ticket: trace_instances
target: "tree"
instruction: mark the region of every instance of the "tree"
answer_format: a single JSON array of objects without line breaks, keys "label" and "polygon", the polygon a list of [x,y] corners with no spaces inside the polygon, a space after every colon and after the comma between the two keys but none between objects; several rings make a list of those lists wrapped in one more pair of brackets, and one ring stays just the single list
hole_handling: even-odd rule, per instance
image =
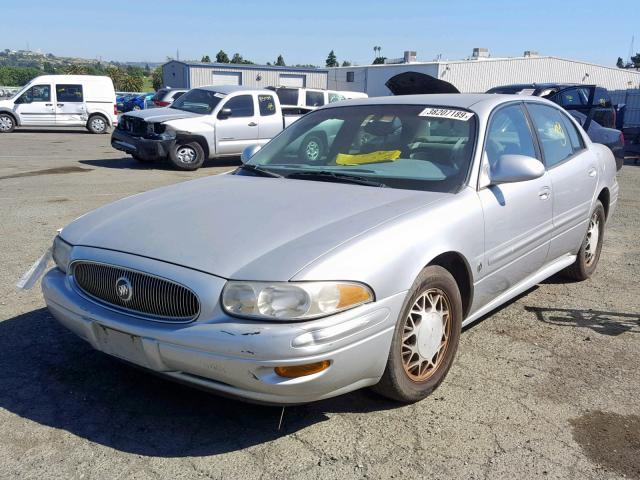
[{"label": "tree", "polygon": [[276,66],[286,66],[286,64],[282,55],[278,55],[277,59],[275,63]]},{"label": "tree", "polygon": [[163,81],[162,70],[161,68],[157,68],[153,71],[152,76],[152,83],[154,90],[158,90],[163,87]]},{"label": "tree", "polygon": [[341,66],[344,67],[348,67],[352,65],[353,64],[349,61],[345,61],[347,60],[343,61]]},{"label": "tree", "polygon": [[620,57],[618,57],[616,65],[619,68],[625,68],[625,65],[623,59]]},{"label": "tree", "polygon": [[151,70],[149,64],[147,63],[144,68],[145,74],[147,76],[149,76],[151,74]]},{"label": "tree", "polygon": [[331,50],[326,60],[326,67],[338,67],[339,65],[337,58],[333,50]]},{"label": "tree", "polygon": [[372,64],[376,65],[377,64],[384,64],[386,60],[386,57],[380,56],[378,57],[377,57],[373,60]]},{"label": "tree", "polygon": [[210,57],[208,55],[204,55],[201,60],[202,63],[211,63]]},{"label": "tree", "polygon": [[223,50],[221,50],[217,53],[216,58],[216,62],[219,63],[230,63],[229,57],[227,55]]},{"label": "tree", "polygon": [[631,67],[636,68],[640,68],[640,53],[636,53],[636,55],[631,57]]},{"label": "tree", "polygon": [[249,60],[245,60],[239,53],[235,53],[232,58],[230,62],[230,63],[235,64],[252,64],[255,63]]}]

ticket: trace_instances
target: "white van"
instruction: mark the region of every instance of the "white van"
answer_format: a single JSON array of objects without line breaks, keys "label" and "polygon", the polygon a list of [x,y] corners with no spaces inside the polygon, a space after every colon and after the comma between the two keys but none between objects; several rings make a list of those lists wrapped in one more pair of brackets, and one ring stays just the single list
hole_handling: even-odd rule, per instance
[{"label": "white van", "polygon": [[316,109],[327,104],[339,101],[357,98],[369,98],[366,93],[346,91],[338,91],[308,88],[288,87],[267,87],[277,92],[281,105],[285,108],[298,107],[303,109],[312,110]]},{"label": "white van", "polygon": [[22,88],[11,98],[0,101],[0,133],[13,131],[16,126],[84,126],[92,133],[98,134],[107,133],[110,127],[117,125],[117,115],[115,91],[111,78],[106,76],[76,75],[48,75],[35,78]]}]

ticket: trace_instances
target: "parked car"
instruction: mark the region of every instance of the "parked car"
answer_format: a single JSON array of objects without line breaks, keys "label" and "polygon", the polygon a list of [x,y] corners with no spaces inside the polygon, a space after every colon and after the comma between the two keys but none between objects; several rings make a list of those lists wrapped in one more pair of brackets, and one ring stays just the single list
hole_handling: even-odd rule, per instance
[{"label": "parked car", "polygon": [[165,107],[169,106],[176,100],[181,96],[188,91],[187,89],[167,88],[163,88],[158,90],[152,99],[153,107]]},{"label": "parked car", "polygon": [[328,104],[343,100],[361,98],[368,98],[367,94],[362,92],[340,91],[292,87],[268,87],[276,92],[283,108],[294,107],[306,108],[310,110],[315,109]]},{"label": "parked car", "polygon": [[35,78],[19,90],[17,94],[8,99],[0,101],[0,132],[12,132],[16,126],[84,126],[92,133],[100,134],[107,133],[110,127],[117,125],[116,96],[111,78],[104,76],[78,75],[48,75]]},{"label": "parked car", "polygon": [[605,88],[594,85],[546,83],[519,84],[500,86],[492,88],[486,93],[515,94],[539,96],[550,100],[560,105],[568,111],[577,111],[587,115],[592,111],[592,117],[601,127],[616,129],[616,110],[609,93]]},{"label": "parked car", "polygon": [[[76,219],[59,233],[52,246],[56,266],[44,276],[42,287],[47,306],[56,319],[95,348],[178,381],[252,401],[282,405],[310,402],[369,386],[398,402],[422,400],[443,381],[455,357],[461,329],[560,270],[575,281],[590,278],[598,264],[607,220],[613,215],[618,197],[615,162],[609,148],[592,143],[573,118],[555,104],[541,98],[492,95],[446,94],[379,98],[337,103],[307,114],[259,150],[249,147],[244,153],[242,166],[231,174],[210,176],[131,196]],[[311,163],[291,145],[318,129],[332,128],[341,125],[325,155]],[[268,95],[227,89],[215,105],[209,104],[211,88],[192,90],[177,101],[211,112],[227,109],[237,95]]]},{"label": "parked car", "polygon": [[125,113],[131,111],[137,111],[142,110],[148,108],[148,104],[151,103],[152,99],[155,95],[155,93],[144,93],[139,95],[131,95],[124,99],[123,98],[122,112]]},{"label": "parked car", "polygon": [[[588,124],[587,134],[594,143],[599,143],[608,146],[614,155],[616,162],[617,170],[620,170],[624,164],[625,152],[625,138],[622,132],[618,129],[602,127],[596,120],[592,120]],[[569,112],[578,122],[584,128],[588,121],[588,116],[581,112],[573,110]]]},{"label": "parked car", "polygon": [[139,161],[146,162],[168,159],[174,167],[183,170],[194,170],[200,167],[205,159],[239,155],[245,147],[254,144],[264,144],[299,117],[294,115],[284,115],[274,91],[251,89],[239,86],[196,87],[182,95],[169,107],[132,112],[122,115],[117,128],[113,131],[111,144],[115,148],[130,154]]}]

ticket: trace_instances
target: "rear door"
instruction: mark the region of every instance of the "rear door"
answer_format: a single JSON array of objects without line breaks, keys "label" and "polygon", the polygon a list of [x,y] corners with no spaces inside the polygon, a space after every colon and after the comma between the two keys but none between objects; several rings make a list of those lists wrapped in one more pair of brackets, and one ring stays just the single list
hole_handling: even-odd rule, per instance
[{"label": "rear door", "polygon": [[262,145],[266,143],[283,129],[283,115],[276,101],[275,94],[258,94],[257,98],[258,102],[259,121],[258,132],[258,144]]},{"label": "rear door", "polygon": [[582,242],[585,233],[598,180],[598,172],[595,155],[587,149],[580,133],[566,113],[560,109],[553,106],[527,102],[526,106],[536,130],[546,167],[552,183],[553,229],[550,245],[549,256],[551,260],[570,253],[576,253]]},{"label": "rear door", "polygon": [[243,149],[258,142],[260,118],[255,104],[256,100],[255,95],[251,94],[240,94],[229,98],[221,105],[221,109],[227,108],[231,110],[231,116],[224,118],[219,115],[216,121],[215,133],[216,137],[216,155],[237,155],[241,153]]},{"label": "rear door", "polygon": [[52,86],[49,84],[38,84],[31,87],[20,95],[14,103],[15,112],[19,117],[20,125],[43,126],[55,126],[55,109],[52,97]]},{"label": "rear door", "polygon": [[67,126],[82,126],[86,124],[88,116],[86,106],[84,99],[84,93],[82,84],[74,84],[67,83],[63,84],[55,84],[56,103],[56,112],[55,116],[56,120],[56,125]]}]

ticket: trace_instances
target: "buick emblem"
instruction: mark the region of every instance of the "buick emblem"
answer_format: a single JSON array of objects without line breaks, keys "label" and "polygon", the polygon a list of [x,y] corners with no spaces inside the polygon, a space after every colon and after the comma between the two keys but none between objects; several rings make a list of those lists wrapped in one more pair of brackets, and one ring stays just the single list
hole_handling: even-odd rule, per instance
[{"label": "buick emblem", "polygon": [[118,298],[124,302],[128,302],[132,298],[133,292],[132,286],[130,280],[126,277],[122,277],[118,278],[115,285]]}]

